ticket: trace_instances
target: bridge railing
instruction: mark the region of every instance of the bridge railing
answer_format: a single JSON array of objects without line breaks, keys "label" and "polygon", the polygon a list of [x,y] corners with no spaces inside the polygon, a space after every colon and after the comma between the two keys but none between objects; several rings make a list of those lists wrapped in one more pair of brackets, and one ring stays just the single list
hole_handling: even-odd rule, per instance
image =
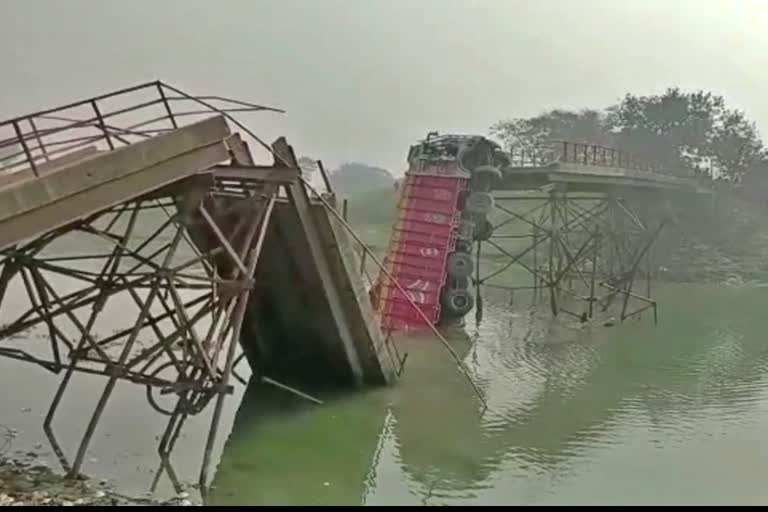
[{"label": "bridge railing", "polygon": [[619,168],[647,172],[660,172],[661,167],[639,158],[628,152],[605,146],[569,141],[557,140],[539,145],[513,148],[509,153],[513,167],[541,167],[560,162],[594,166]]},{"label": "bridge railing", "polygon": [[554,146],[558,151],[560,155],[560,161],[585,165],[612,167],[650,172],[654,172],[659,170],[658,166],[652,164],[628,152],[609,147],[599,145],[565,141],[553,141]]},{"label": "bridge railing", "polygon": [[63,156],[85,150],[109,151],[177,128],[215,113],[244,112],[267,110],[282,112],[277,109],[217,96],[191,96],[159,80],[78,101],[61,106],[5,120],[0,121],[0,171],[4,174],[29,169],[38,177],[40,170]]}]

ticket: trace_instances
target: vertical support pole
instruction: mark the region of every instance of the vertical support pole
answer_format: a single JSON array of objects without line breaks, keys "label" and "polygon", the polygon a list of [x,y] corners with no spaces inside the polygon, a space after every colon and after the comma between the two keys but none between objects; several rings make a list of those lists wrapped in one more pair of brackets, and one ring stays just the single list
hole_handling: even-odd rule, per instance
[{"label": "vertical support pole", "polygon": [[558,312],[557,301],[555,294],[555,281],[554,277],[555,253],[559,239],[559,233],[557,217],[557,194],[554,190],[550,192],[550,229],[551,231],[549,243],[548,282],[547,284],[550,292],[550,307],[553,315],[557,316]]},{"label": "vertical support pole", "polygon": [[651,255],[649,249],[649,253],[646,257],[646,297],[651,299],[651,284],[652,276],[651,278],[652,268]]},{"label": "vertical support pole", "polygon": [[45,144],[43,142],[34,120],[31,116],[28,120],[31,129],[35,137],[39,147],[46,161],[50,161]]},{"label": "vertical support pole", "polygon": [[35,163],[30,150],[22,132],[17,121],[13,121],[12,124],[16,135],[21,145],[28,163],[33,171],[34,175],[37,177],[39,177],[37,166]]},{"label": "vertical support pole", "polygon": [[593,257],[590,280],[590,291],[588,311],[588,316],[591,320],[592,316],[593,318],[595,297],[595,284],[597,269],[597,261],[600,250],[601,242],[601,235],[598,226],[598,230],[595,236],[594,248],[593,253]]},{"label": "vertical support pole", "polygon": [[[317,159],[316,164],[323,180],[325,186],[328,193],[333,193],[333,191],[329,176],[324,167],[323,162]],[[345,218],[346,221],[346,217]]]},{"label": "vertical support pole", "polygon": [[[566,192],[562,194],[560,203],[558,205],[558,213],[560,217],[560,222],[563,227],[561,231],[562,234],[560,243],[567,247],[569,240],[569,235],[573,228],[574,227],[569,226],[568,213],[568,204],[569,198]],[[570,270],[571,265],[566,265],[568,289],[572,291],[573,289],[573,275]],[[559,245],[558,250],[559,262],[558,274],[562,273],[563,269],[563,256],[569,257],[561,251]]]},{"label": "vertical support pole", "polygon": [[91,105],[96,115],[98,122],[99,127],[100,127],[109,146],[110,150],[114,150],[115,148],[111,138],[104,122],[102,115],[98,106],[95,100],[91,100]]},{"label": "vertical support pole", "polygon": [[532,226],[533,254],[533,267],[534,271],[533,276],[533,297],[535,302],[538,298],[539,292],[539,278],[538,274],[539,270],[538,265],[538,232],[539,228],[537,223],[536,225]]},{"label": "vertical support pole", "polygon": [[165,94],[164,88],[162,83],[158,81],[156,85],[160,96],[169,119],[174,129],[178,128],[178,125],[174,115],[171,109],[170,104]]},{"label": "vertical support pole", "polygon": [[342,217],[344,221],[348,221],[348,199],[344,197],[342,204]]},{"label": "vertical support pole", "polygon": [[609,227],[608,235],[607,256],[607,276],[609,279],[614,277],[616,251],[615,215],[616,211],[615,204],[615,196],[612,194],[607,198],[608,204],[606,211],[607,219],[607,223]]},{"label": "vertical support pole", "polygon": [[475,284],[476,306],[475,317],[477,326],[481,323],[483,314],[483,305],[481,293],[480,272],[480,267],[481,247],[482,241],[478,240],[477,245],[475,264],[476,265],[475,274]]}]

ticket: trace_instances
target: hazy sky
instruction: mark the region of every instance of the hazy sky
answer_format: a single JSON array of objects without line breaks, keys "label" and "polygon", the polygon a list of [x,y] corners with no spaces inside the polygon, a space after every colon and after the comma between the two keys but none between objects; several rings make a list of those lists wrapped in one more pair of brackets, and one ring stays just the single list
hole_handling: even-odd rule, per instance
[{"label": "hazy sky", "polygon": [[407,146],[431,130],[486,133],[489,125],[501,118],[532,115],[551,107],[601,107],[617,100],[627,91],[643,94],[658,92],[671,85],[708,89],[724,95],[731,105],[744,109],[768,135],[768,0],[204,0],[0,0],[0,119],[129,85],[159,78],[195,94],[219,94],[281,107],[287,114],[260,114],[247,121],[269,140],[284,133],[299,152],[335,165],[346,160],[359,160],[402,172]]}]

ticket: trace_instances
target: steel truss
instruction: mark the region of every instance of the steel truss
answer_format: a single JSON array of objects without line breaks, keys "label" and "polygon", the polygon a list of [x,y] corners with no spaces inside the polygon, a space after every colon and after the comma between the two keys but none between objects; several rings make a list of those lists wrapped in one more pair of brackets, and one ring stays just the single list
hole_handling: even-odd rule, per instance
[{"label": "steel truss", "polygon": [[[481,287],[531,291],[535,303],[546,300],[553,315],[565,313],[584,322],[609,309],[616,300],[620,300],[620,322],[652,308],[655,323],[657,319],[657,304],[652,298],[652,248],[664,225],[663,221],[644,218],[632,205],[632,201],[615,194],[571,194],[555,185],[543,193],[495,193],[494,212],[488,217],[495,221],[487,239],[477,241],[476,270],[472,279],[477,297],[476,320],[482,319]],[[531,276],[531,285],[510,284],[513,268],[522,269]],[[480,255],[488,257],[496,264],[483,272]],[[638,293],[638,289],[644,284],[644,290]]]},{"label": "steel truss", "polygon": [[[187,417],[200,413],[211,400],[216,401],[203,457],[199,483],[203,491],[225,396],[233,391],[230,382],[237,357],[236,350],[256,267],[278,190],[266,186],[261,193],[229,204],[230,211],[215,210],[209,181],[195,177],[164,190],[117,206],[2,252],[0,279],[0,311],[19,313],[0,327],[0,355],[36,363],[50,371],[63,376],[45,418],[43,427],[62,465],[72,477],[79,474],[88,446],[118,380],[144,384],[151,407],[170,417],[158,448],[162,460],[153,484],[166,471],[177,489],[181,489],[168,457]],[[54,417],[76,371],[109,377],[71,463],[60,448],[53,430]],[[29,344],[29,333],[43,328],[49,341],[46,347],[33,351]],[[192,231],[205,233],[216,241],[206,253],[190,239]],[[239,209],[238,222],[231,226],[220,225],[216,220]],[[161,395],[176,397],[172,407],[160,404]],[[96,334],[107,325],[113,330],[109,335]],[[84,246],[94,246],[93,254],[84,254]]]}]

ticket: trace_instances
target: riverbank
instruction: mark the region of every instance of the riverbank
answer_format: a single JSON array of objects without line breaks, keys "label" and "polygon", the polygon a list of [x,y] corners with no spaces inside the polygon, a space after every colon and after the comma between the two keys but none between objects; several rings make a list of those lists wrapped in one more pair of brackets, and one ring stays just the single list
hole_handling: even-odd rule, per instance
[{"label": "riverbank", "polygon": [[747,201],[743,198],[732,194],[723,193],[718,199],[713,211],[707,214],[700,208],[693,207],[686,211],[666,235],[667,240],[675,246],[668,256],[657,262],[662,267],[659,277],[663,281],[683,283],[719,283],[733,285],[768,281],[768,230],[768,216],[764,205]]},{"label": "riverbank", "polygon": [[106,480],[96,481],[89,479],[70,479],[54,472],[47,466],[28,461],[8,458],[0,458],[0,506],[124,506],[128,505],[181,506],[190,506],[194,504],[185,492],[167,501],[156,500],[149,496],[141,497],[126,496],[117,492]]}]

